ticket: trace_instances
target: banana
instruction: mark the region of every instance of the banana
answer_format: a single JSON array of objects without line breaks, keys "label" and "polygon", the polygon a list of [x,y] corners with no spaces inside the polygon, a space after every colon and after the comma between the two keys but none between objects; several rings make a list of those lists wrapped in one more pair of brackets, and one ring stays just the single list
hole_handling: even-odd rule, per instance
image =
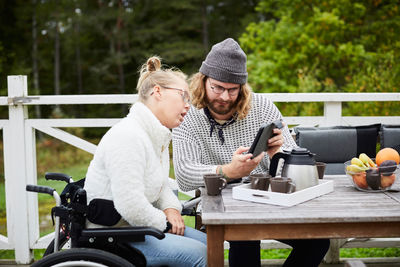
[{"label": "banana", "polygon": [[373,168],[377,166],[376,165],[365,153],[361,153],[359,156],[359,159],[363,162],[365,166],[368,166]]},{"label": "banana", "polygon": [[351,164],[353,165],[349,165],[346,167],[347,171],[354,173],[362,172],[368,169],[369,168],[364,166],[362,167],[357,165]]},{"label": "banana", "polygon": [[351,159],[351,164],[354,165],[361,167],[365,167],[370,166],[365,164],[364,163],[364,162],[358,158],[356,157],[355,157]]}]

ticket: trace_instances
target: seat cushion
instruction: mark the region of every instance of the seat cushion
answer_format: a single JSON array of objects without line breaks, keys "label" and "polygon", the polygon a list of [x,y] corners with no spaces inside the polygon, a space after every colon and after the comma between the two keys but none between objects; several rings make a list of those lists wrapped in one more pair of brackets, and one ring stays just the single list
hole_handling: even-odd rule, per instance
[{"label": "seat cushion", "polygon": [[298,128],[296,134],[296,143],[301,147],[308,148],[311,152],[316,154],[315,158],[317,161],[321,161],[327,163],[342,163],[351,158],[357,153],[357,133],[355,129],[331,129],[323,128],[325,129],[317,128]]},{"label": "seat cushion", "polygon": [[326,174],[334,175],[345,174],[345,165],[342,163],[326,163],[325,175]]},{"label": "seat cushion", "polygon": [[381,127],[380,136],[380,142],[381,148],[383,148],[390,147],[396,149],[400,154],[400,125],[387,125],[383,124]]},{"label": "seat cushion", "polygon": [[343,174],[344,170],[343,163],[352,158],[357,156],[361,153],[365,153],[372,158],[376,156],[376,149],[377,139],[380,128],[380,124],[373,124],[375,125],[353,126],[312,127],[295,127],[294,130],[296,134],[296,143],[301,147],[306,148],[317,155],[315,157],[316,161],[321,161],[327,163],[326,174]]}]

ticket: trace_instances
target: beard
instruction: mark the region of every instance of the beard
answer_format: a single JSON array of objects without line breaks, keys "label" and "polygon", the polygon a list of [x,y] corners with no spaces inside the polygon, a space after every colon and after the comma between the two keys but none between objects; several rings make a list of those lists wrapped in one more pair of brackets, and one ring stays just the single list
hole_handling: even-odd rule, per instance
[{"label": "beard", "polygon": [[[231,112],[235,103],[234,101],[225,101],[217,100],[209,101],[209,99],[207,99],[207,107],[212,111],[217,114],[221,115],[225,115]],[[221,105],[222,102],[225,105]]]}]

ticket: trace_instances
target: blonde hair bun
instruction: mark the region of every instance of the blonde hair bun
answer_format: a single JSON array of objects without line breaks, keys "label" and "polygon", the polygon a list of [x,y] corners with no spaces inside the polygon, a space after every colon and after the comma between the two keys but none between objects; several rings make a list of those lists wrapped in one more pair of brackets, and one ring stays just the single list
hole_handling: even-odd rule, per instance
[{"label": "blonde hair bun", "polygon": [[155,56],[148,58],[146,65],[146,70],[149,72],[151,72],[159,70],[161,67],[161,59],[159,57]]},{"label": "blonde hair bun", "polygon": [[153,56],[148,58],[145,64],[143,64],[140,70],[140,74],[136,88],[139,95],[139,101],[145,102],[151,94],[153,87],[157,85],[165,87],[174,82],[178,79],[180,79],[186,82],[186,76],[182,72],[177,69],[173,68],[165,68],[161,63],[161,58],[157,56]]}]

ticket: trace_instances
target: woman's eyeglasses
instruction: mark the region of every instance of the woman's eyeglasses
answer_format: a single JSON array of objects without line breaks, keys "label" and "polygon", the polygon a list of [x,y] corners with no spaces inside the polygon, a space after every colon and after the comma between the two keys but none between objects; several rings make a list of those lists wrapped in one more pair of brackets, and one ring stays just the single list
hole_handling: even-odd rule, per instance
[{"label": "woman's eyeglasses", "polygon": [[233,88],[225,88],[221,86],[217,85],[211,83],[210,79],[207,79],[209,82],[210,87],[214,93],[219,94],[221,94],[226,90],[230,96],[235,96],[239,93],[241,86]]},{"label": "woman's eyeglasses", "polygon": [[184,102],[188,104],[190,104],[190,99],[189,92],[183,89],[178,88],[174,88],[170,87],[161,86],[162,88],[167,89],[173,90],[177,90],[181,92],[180,95],[181,95]]}]

